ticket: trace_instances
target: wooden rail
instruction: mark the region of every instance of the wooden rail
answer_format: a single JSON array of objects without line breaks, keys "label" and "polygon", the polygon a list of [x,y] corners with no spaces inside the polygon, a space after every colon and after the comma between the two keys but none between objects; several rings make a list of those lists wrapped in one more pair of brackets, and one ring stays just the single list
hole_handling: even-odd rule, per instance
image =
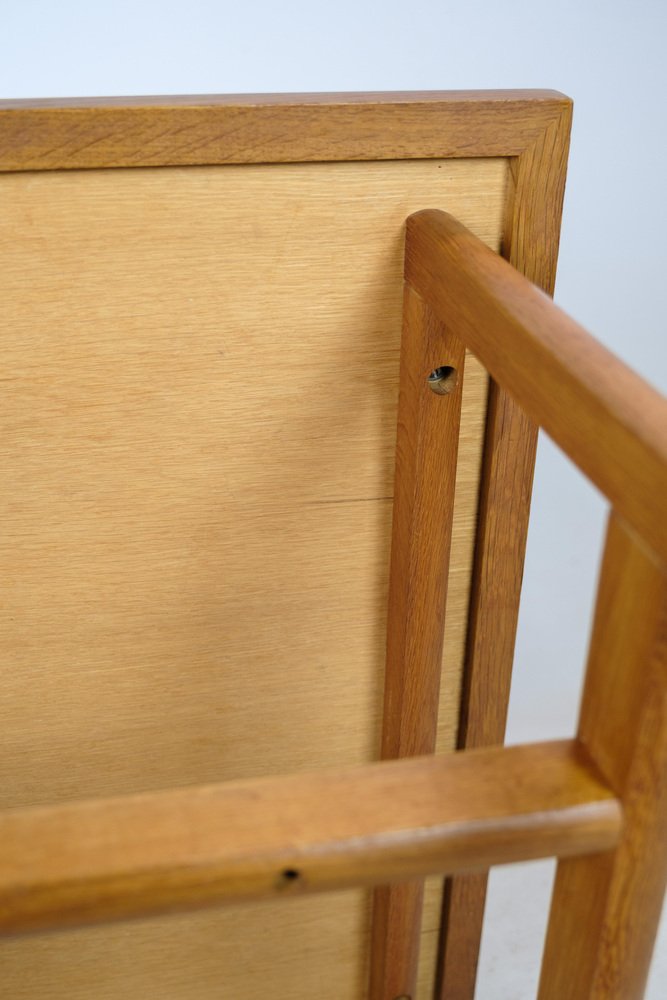
[{"label": "wooden rail", "polygon": [[434,873],[477,869],[522,858],[595,852],[613,846],[619,835],[622,814],[615,799],[571,741],[372,764],[354,769],[248,781],[5,812],[0,817],[0,930],[10,933],[107,921],[155,912],[202,907],[240,899],[255,899],[375,884]]},{"label": "wooden rail", "polygon": [[[384,760],[434,753],[436,745],[443,645],[453,519],[465,353],[464,345],[436,321],[421,298],[407,286],[404,299],[388,614],[383,721],[381,755]],[[423,904],[423,881],[378,887],[373,900],[369,1000],[412,994],[418,958]],[[422,374],[446,365],[450,377],[435,387],[448,390],[442,394],[433,391]]]},{"label": "wooden rail", "polygon": [[533,420],[543,428],[611,502],[615,509],[651,546],[664,562],[667,558],[667,518],[664,511],[667,492],[667,400],[621,362],[541,292],[452,217],[441,211],[426,210],[409,217],[407,225],[405,275],[407,283],[422,296],[439,320],[479,358],[495,380],[504,386]]},{"label": "wooden rail", "polygon": [[[614,851],[559,862],[540,989],[540,1000],[570,995],[578,1000],[638,1000],[642,998],[667,878],[667,521],[667,401],[605,349],[534,286],[449,215],[431,210],[414,214],[407,223],[405,275],[409,296],[419,296],[432,319],[469,348],[530,418],[540,425],[611,501],[612,510],[599,591],[577,739],[616,792],[623,807],[624,827]],[[454,879],[453,887],[461,886],[453,919],[451,885],[445,895],[436,995],[447,1000],[473,1000],[483,884]],[[405,996],[413,996],[417,959],[410,965],[410,943],[396,937],[402,914],[394,912],[387,936],[397,941],[387,978],[396,970],[401,973]],[[463,719],[482,734],[497,711],[478,698],[477,715],[471,719],[472,702]],[[478,614],[470,616],[468,646],[472,650],[488,625]],[[377,993],[372,1000],[390,1000],[389,993]],[[489,515],[482,508],[480,531]]]}]

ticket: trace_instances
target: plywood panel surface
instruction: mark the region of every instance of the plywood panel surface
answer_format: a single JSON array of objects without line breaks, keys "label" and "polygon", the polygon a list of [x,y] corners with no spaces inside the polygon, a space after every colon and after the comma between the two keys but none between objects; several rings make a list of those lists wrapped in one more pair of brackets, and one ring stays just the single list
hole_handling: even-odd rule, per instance
[{"label": "plywood panel surface", "polygon": [[[2,341],[0,546],[3,678],[0,718],[2,805],[12,806],[371,760],[378,752],[400,328],[403,221],[414,210],[435,206],[453,213],[496,249],[499,243],[506,169],[502,159],[129,170],[7,175],[0,178]],[[278,917],[272,904],[3,944],[3,974],[16,998],[254,998],[268,989],[285,998],[362,996],[367,899],[356,892],[286,905]],[[467,373],[444,662],[440,748],[453,745],[486,387],[485,376],[472,360]],[[429,942],[438,902],[434,899],[424,920]]]}]

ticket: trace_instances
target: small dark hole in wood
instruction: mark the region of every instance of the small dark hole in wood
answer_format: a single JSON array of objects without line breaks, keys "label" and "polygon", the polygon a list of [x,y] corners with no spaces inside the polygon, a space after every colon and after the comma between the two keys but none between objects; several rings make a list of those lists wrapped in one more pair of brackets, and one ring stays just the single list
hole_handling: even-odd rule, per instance
[{"label": "small dark hole in wood", "polygon": [[281,876],[283,882],[288,883],[294,882],[300,878],[300,872],[295,869],[284,869]]},{"label": "small dark hole in wood", "polygon": [[458,374],[455,368],[448,366],[440,366],[430,373],[427,380],[429,386],[435,393],[445,395],[450,393],[456,386],[458,379]]}]

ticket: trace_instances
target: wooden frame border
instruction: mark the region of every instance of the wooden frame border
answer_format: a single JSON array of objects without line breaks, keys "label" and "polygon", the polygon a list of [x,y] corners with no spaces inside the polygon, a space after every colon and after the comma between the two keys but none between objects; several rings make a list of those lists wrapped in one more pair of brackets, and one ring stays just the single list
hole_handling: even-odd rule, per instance
[{"label": "wooden frame border", "polygon": [[[274,95],[0,101],[0,172],[13,171],[394,159],[502,157],[511,158],[502,253],[520,271],[549,293],[553,291],[571,119],[571,101],[558,92],[545,90],[416,93]],[[480,531],[477,537],[469,616],[470,623],[458,741],[460,749],[503,742],[520,593],[537,432],[508,395],[491,383],[480,495]],[[441,997],[472,998],[487,877],[462,875],[446,885],[439,964]]]},{"label": "wooden frame border", "polygon": [[[468,622],[468,636],[457,747],[461,749],[499,744],[504,741],[530,509],[538,430],[511,397],[492,380],[490,384],[475,554]],[[507,202],[502,255],[519,271],[551,296],[554,290],[572,113],[571,103],[565,101],[560,114],[512,163]],[[435,1000],[473,1000],[488,878],[487,872],[445,880]]]},{"label": "wooden frame border", "polygon": [[467,91],[451,92],[284,95],[260,95],[0,101],[0,170],[9,171],[159,166],[464,157],[521,157],[569,113],[570,100],[554,91]]}]

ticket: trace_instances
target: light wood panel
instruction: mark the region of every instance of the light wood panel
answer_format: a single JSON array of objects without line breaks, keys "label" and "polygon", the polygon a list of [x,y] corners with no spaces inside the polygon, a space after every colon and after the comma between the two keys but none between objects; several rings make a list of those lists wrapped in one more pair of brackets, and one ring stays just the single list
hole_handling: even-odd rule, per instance
[{"label": "light wood panel", "polygon": [[[379,731],[397,387],[404,218],[426,204],[439,205],[460,217],[494,248],[499,246],[506,174],[505,162],[482,160],[13,175],[0,178],[4,310],[2,419],[4,615],[2,638],[8,668],[2,698],[2,790],[4,805],[55,801],[365,761],[375,756]],[[280,916],[267,932],[274,906],[134,925],[8,945],[3,950],[4,973],[17,998],[218,997],[221,981],[234,984],[233,995],[252,997],[265,991],[267,968],[275,991],[296,999],[313,995],[314,965],[326,997],[362,995],[367,914],[365,896],[343,893],[331,900],[300,903],[302,919]],[[486,387],[484,374],[468,365],[453,537],[439,748],[454,744]]]}]

